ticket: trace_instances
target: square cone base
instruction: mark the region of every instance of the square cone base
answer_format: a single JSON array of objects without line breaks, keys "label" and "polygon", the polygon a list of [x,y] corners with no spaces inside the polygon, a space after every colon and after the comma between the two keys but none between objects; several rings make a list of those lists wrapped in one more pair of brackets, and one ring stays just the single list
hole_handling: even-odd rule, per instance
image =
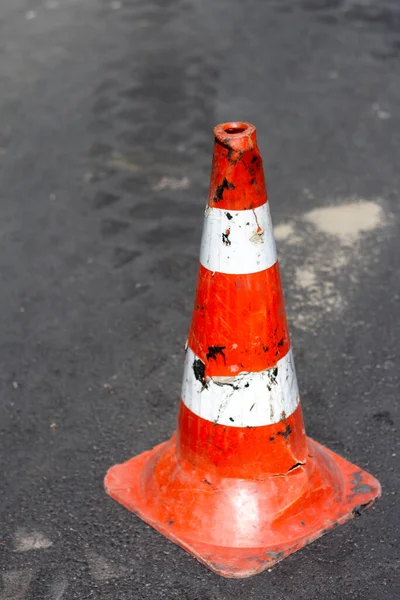
[{"label": "square cone base", "polygon": [[308,457],[306,462],[282,475],[270,475],[261,480],[220,478],[217,471],[194,466],[177,455],[175,435],[171,440],[110,469],[105,477],[105,488],[109,495],[172,541],[180,546],[217,574],[231,578],[245,578],[263,571],[323,535],[336,526],[360,514],[380,496],[380,484],[374,477],[334,453],[308,438]]}]

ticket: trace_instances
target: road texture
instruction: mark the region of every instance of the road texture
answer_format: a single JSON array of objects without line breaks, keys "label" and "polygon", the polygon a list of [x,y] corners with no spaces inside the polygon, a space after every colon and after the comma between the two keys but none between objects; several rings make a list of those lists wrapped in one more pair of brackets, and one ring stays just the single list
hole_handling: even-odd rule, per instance
[{"label": "road texture", "polygon": [[[398,435],[400,291],[400,113],[400,5],[386,0],[201,0],[0,0],[0,194],[1,494],[0,510],[1,600],[65,600],[90,598],[116,600],[266,600],[398,599]],[[248,120],[256,125],[266,172],[307,430],[308,434],[377,476],[383,485],[383,498],[368,512],[285,560],[274,569],[246,581],[223,580],[105,496],[102,479],[108,467],[165,440],[174,429],[183,365],[183,351],[192,308],[203,213],[207,193],[212,147],[212,128],[218,121]]]}]

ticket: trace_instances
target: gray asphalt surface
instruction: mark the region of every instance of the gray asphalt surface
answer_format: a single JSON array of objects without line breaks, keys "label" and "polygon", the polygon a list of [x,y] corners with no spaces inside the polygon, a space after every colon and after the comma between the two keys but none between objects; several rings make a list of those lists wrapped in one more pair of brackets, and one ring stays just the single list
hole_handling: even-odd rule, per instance
[{"label": "gray asphalt surface", "polygon": [[[221,1],[201,0],[1,0],[0,7],[0,333],[1,355],[0,433],[1,511],[0,522],[1,600],[141,599],[218,600],[398,599],[398,434],[400,291],[400,167],[400,6],[398,2],[338,0]],[[371,510],[284,561],[271,571],[244,581],[222,580],[104,495],[102,479],[108,467],[165,440],[174,429],[183,365],[183,350],[192,308],[203,212],[208,186],[214,124],[231,119],[248,120],[257,126],[275,225],[285,224],[295,234],[277,239],[307,433],[378,477],[383,485],[383,498]],[[378,218],[349,242],[307,225],[307,217],[314,208],[340,206],[361,200],[364,208],[380,210]]]}]

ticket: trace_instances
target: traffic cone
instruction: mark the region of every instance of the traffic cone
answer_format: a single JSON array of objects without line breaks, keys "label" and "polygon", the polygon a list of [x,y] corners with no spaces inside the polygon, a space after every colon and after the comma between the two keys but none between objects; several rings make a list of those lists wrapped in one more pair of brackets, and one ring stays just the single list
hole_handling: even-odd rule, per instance
[{"label": "traffic cone", "polygon": [[305,432],[289,335],[261,159],[254,126],[246,123],[227,123],[215,127],[215,143],[209,196],[202,239],[197,291],[187,347],[177,432],[166,442],[109,470],[105,482],[106,490],[112,497],[218,574],[235,578],[248,577],[269,567],[370,506],[380,494],[380,483],[369,474],[307,437]]}]

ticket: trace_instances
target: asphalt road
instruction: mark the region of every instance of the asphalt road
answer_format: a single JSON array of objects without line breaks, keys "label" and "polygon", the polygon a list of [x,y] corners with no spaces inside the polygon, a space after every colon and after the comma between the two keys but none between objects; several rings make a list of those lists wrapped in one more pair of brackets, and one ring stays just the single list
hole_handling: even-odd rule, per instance
[{"label": "asphalt road", "polygon": [[[0,443],[1,501],[0,534],[1,600],[139,599],[238,600],[398,599],[398,434],[400,291],[400,134],[400,7],[399,2],[350,0],[218,0],[0,0],[0,338]],[[106,496],[102,487],[107,468],[166,439],[174,429],[183,365],[183,351],[192,308],[203,212],[207,193],[214,124],[235,118],[255,123],[265,167],[308,434],[380,478],[384,495],[374,508],[282,562],[272,570],[248,580],[236,581],[219,578]]]}]

